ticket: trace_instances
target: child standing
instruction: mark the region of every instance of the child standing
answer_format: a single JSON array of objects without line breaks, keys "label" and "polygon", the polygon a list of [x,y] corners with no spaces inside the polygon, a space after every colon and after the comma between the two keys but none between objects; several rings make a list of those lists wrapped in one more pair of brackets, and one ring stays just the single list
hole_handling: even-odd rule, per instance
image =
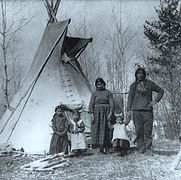
[{"label": "child standing", "polygon": [[78,110],[74,110],[73,113],[73,119],[70,120],[70,126],[71,142],[71,152],[73,152],[77,157],[81,155],[82,151],[85,151],[86,149],[85,137],[84,137],[83,133],[85,129],[85,125],[81,119],[80,118],[80,112]]},{"label": "child standing", "polygon": [[64,107],[60,105],[61,106],[56,106],[55,111],[55,113],[52,120],[51,120],[53,132],[52,138],[51,140],[49,154],[54,154],[62,152],[67,153],[67,147],[68,137],[67,133],[68,129],[68,121],[65,115],[64,114]]},{"label": "child standing", "polygon": [[113,136],[112,140],[113,148],[115,148],[118,153],[119,151],[119,156],[124,156],[128,154],[128,152],[130,145],[128,136],[127,136],[125,123],[123,122],[124,118],[123,118],[122,114],[118,114],[117,116],[116,114],[116,119],[114,124],[111,125],[109,122],[109,126],[112,130],[113,128]]}]

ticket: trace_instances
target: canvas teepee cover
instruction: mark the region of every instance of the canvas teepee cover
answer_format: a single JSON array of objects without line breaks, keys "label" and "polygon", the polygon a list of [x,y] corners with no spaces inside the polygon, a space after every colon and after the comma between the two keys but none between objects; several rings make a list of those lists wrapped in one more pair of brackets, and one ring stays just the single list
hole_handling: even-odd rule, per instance
[{"label": "canvas teepee cover", "polygon": [[76,59],[91,40],[92,39],[84,39],[68,37],[66,36],[69,20],[66,21],[56,22],[48,24],[44,32],[43,36],[31,67],[19,91],[14,98],[9,109],[5,113],[0,122],[0,143],[10,142],[17,148],[23,147],[27,152],[34,153],[41,153],[45,150],[48,151],[52,132],[51,127],[49,126],[53,115],[55,106],[61,102],[67,104],[77,104],[84,100],[86,106],[87,105],[91,94],[91,89],[82,72],[79,64]]}]

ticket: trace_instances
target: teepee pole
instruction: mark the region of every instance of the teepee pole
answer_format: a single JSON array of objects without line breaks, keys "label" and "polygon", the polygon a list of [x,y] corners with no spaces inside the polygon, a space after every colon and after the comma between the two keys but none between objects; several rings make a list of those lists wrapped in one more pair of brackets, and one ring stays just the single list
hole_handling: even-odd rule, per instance
[{"label": "teepee pole", "polygon": [[8,142],[17,124],[24,109],[28,101],[31,94],[38,79],[44,68],[48,61],[50,57],[53,52],[53,51],[60,40],[66,32],[67,30],[67,25],[66,27],[59,37],[58,37],[56,41],[52,47],[49,53],[45,59],[45,60],[40,68],[40,69],[37,74],[35,78],[32,82],[22,98],[21,98],[19,102],[12,113],[3,127],[0,133],[1,134],[4,130],[10,119],[18,107],[21,103],[24,98],[25,98],[29,91],[30,91],[30,94],[29,94],[27,99],[18,117],[16,122],[15,123],[13,128],[7,140]]},{"label": "teepee pole", "polygon": [[51,13],[49,8],[48,7],[47,2],[46,4],[44,0],[43,2],[44,4],[48,14],[49,18],[51,18]]},{"label": "teepee pole", "polygon": [[51,1],[50,3],[48,0],[43,0],[43,1],[48,13],[49,19],[48,23],[52,23],[57,21],[56,15],[58,10],[58,8],[60,4],[61,0],[57,0],[54,5],[54,1],[52,0]]},{"label": "teepee pole", "polygon": [[57,0],[54,7],[53,12],[54,10],[54,14],[56,17],[57,13],[61,0]]},{"label": "teepee pole", "polygon": [[54,23],[52,22],[57,21],[56,16],[55,16],[52,8],[51,5],[48,0],[45,0],[46,4],[45,2],[46,6],[46,8],[49,16],[49,20],[48,23]]},{"label": "teepee pole", "polygon": [[54,4],[53,0],[51,0],[51,9],[53,9],[54,5]]}]

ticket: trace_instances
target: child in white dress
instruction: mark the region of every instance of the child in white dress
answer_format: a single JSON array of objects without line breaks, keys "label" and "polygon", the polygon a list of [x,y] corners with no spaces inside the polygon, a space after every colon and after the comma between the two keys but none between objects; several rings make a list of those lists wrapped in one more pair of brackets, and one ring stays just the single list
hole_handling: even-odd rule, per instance
[{"label": "child in white dress", "polygon": [[71,143],[71,152],[73,152],[77,157],[81,155],[82,152],[86,150],[86,146],[84,134],[83,133],[85,129],[85,125],[81,119],[80,118],[80,112],[78,110],[74,110],[73,113],[73,119],[70,119],[70,127]]},{"label": "child in white dress", "polygon": [[126,126],[123,120],[125,119],[123,118],[122,114],[116,114],[116,119],[114,124],[109,124],[109,126],[112,130],[113,128],[113,133],[112,144],[114,149],[118,152],[119,152],[118,156],[124,156],[128,154],[128,151],[130,146],[129,139],[127,135],[126,128]]}]

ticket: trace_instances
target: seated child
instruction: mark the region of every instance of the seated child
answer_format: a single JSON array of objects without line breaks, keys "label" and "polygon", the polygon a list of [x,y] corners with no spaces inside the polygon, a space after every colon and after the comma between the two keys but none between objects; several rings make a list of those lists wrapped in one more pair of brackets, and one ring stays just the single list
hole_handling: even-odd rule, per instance
[{"label": "seated child", "polygon": [[64,107],[60,105],[61,106],[56,106],[55,111],[55,113],[52,120],[51,121],[52,125],[53,133],[51,140],[49,152],[49,154],[54,154],[62,152],[66,153],[67,151],[67,146],[68,138],[67,134],[68,128],[68,121],[65,115],[64,114]]},{"label": "seated child", "polygon": [[123,118],[122,114],[118,114],[114,116],[116,116],[116,118],[115,123],[111,124],[109,123],[110,130],[111,129],[113,129],[113,136],[112,140],[113,148],[116,149],[117,152],[119,152],[118,156],[124,156],[128,154],[128,152],[130,145],[128,136],[127,136],[125,123],[123,122],[124,118]]},{"label": "seated child", "polygon": [[84,134],[83,133],[85,129],[85,125],[81,119],[80,118],[80,112],[78,110],[74,110],[73,113],[73,119],[70,119],[70,126],[71,142],[71,152],[73,152],[77,157],[81,155],[82,152],[86,150],[86,146]]}]

